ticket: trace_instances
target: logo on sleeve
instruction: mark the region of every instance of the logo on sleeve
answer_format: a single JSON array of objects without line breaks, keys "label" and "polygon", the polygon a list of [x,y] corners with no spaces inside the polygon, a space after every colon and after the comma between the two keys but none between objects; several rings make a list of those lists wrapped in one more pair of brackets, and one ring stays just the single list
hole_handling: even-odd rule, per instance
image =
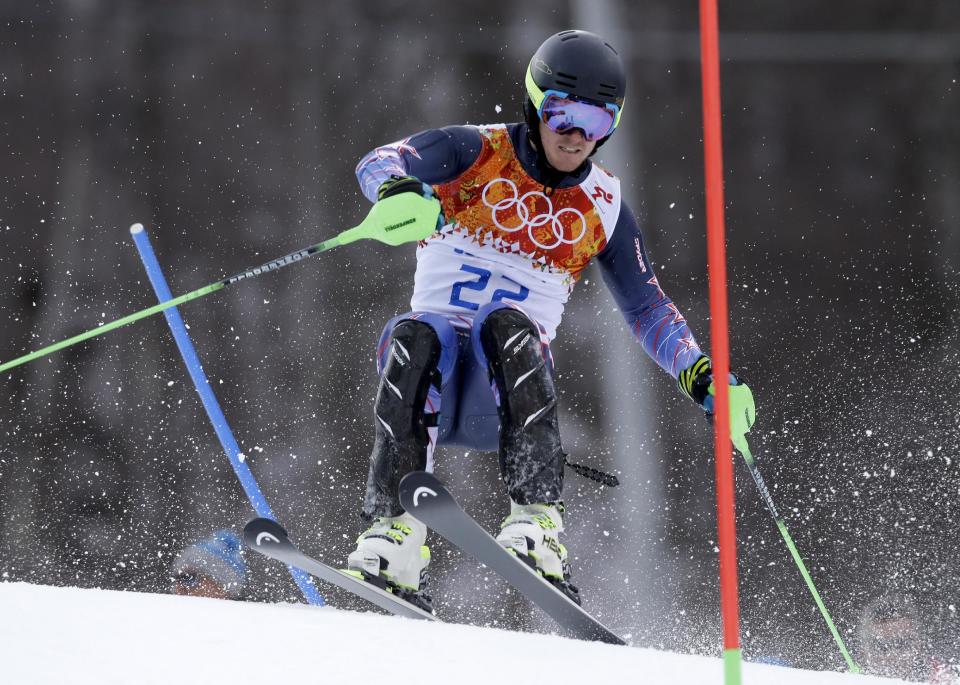
[{"label": "logo on sleeve", "polygon": [[646,273],[647,269],[645,265],[642,252],[639,238],[635,237],[634,239],[636,255],[641,272],[642,273]]}]

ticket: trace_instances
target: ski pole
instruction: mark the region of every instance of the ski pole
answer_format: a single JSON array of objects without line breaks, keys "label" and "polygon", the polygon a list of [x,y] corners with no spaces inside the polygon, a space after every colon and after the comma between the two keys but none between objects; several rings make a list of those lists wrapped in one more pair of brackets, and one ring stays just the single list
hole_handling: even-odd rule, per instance
[{"label": "ski pole", "polygon": [[363,222],[327,240],[210,284],[201,288],[142,310],[7,362],[0,364],[0,373],[124,326],[165,310],[210,294],[234,283],[282,268],[318,253],[362,239],[372,239],[394,246],[427,238],[435,231],[438,201],[410,193],[404,193],[376,202]]},{"label": "ski pole", "polygon": [[[178,309],[171,306],[164,314],[188,372],[221,445],[252,506],[260,517],[274,519],[272,511],[245,459],[206,376]],[[172,295],[143,224],[135,224],[129,229],[149,279],[159,300],[170,300]],[[289,571],[308,604],[323,606],[324,600],[306,572],[288,565]]]},{"label": "ski pole", "polygon": [[738,436],[734,435],[732,441],[734,445],[742,455],[768,509],[774,517],[777,526],[805,582],[832,634],[835,641],[838,646],[850,672],[855,673],[862,673],[861,668],[854,662],[847,649],[844,642],[837,629],[787,529],[785,522],[776,509],[771,495],[752,456],[749,446],[744,435]]}]

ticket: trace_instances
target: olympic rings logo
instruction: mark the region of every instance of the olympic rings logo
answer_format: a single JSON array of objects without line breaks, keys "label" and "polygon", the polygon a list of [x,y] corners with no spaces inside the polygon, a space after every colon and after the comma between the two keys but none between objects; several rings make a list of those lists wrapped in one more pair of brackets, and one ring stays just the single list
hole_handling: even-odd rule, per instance
[{"label": "olympic rings logo", "polygon": [[[516,184],[509,179],[498,178],[489,182],[484,188],[482,194],[482,201],[491,211],[493,222],[499,229],[507,233],[513,233],[526,227],[530,241],[542,249],[550,250],[562,244],[574,245],[583,238],[587,230],[587,221],[580,211],[571,207],[562,208],[554,213],[551,199],[540,191],[531,191],[520,196]],[[566,213],[571,215],[580,222],[580,229],[575,238],[565,238],[563,224],[560,217]],[[510,192],[508,196],[494,203],[488,201],[488,193],[499,184],[506,184]],[[548,245],[540,242],[535,235],[535,229],[549,225],[555,241]],[[520,223],[513,227],[504,225],[500,220],[499,213],[511,210]],[[540,197],[546,206],[546,211],[532,216],[530,207],[526,201],[533,197],[535,204]]]}]

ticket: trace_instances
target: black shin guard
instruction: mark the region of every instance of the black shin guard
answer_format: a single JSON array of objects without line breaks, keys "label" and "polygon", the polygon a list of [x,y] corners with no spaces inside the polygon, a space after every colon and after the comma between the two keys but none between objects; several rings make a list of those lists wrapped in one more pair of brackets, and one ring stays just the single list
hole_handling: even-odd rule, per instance
[{"label": "black shin guard", "polygon": [[561,500],[565,456],[562,449],[557,416],[557,396],[551,372],[546,361],[535,326],[527,317],[517,310],[505,308],[492,312],[484,322],[480,335],[482,345],[499,392],[499,411],[500,422],[499,451],[501,472],[511,498],[520,505]]},{"label": "black shin guard", "polygon": [[367,520],[382,516],[398,516],[404,512],[398,498],[398,489],[401,478],[412,471],[426,469],[428,437],[424,407],[431,382],[439,384],[438,363],[442,352],[438,337],[430,325],[414,320],[403,320],[391,332],[391,345],[378,390],[375,406],[375,441],[370,460],[370,467],[362,515]]}]

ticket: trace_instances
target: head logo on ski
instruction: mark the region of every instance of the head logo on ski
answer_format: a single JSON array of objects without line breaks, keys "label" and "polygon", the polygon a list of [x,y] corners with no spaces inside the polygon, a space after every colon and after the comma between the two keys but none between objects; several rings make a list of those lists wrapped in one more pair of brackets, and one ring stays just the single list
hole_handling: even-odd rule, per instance
[{"label": "head logo on ski", "polygon": [[420,497],[426,495],[436,497],[437,493],[433,490],[424,486],[422,486],[417,488],[413,495],[413,506],[416,507],[419,505],[419,501]]},{"label": "head logo on ski", "polygon": [[261,546],[264,541],[268,541],[274,544],[279,544],[280,540],[272,534],[268,532],[260,532],[256,537],[255,542],[256,546]]}]

